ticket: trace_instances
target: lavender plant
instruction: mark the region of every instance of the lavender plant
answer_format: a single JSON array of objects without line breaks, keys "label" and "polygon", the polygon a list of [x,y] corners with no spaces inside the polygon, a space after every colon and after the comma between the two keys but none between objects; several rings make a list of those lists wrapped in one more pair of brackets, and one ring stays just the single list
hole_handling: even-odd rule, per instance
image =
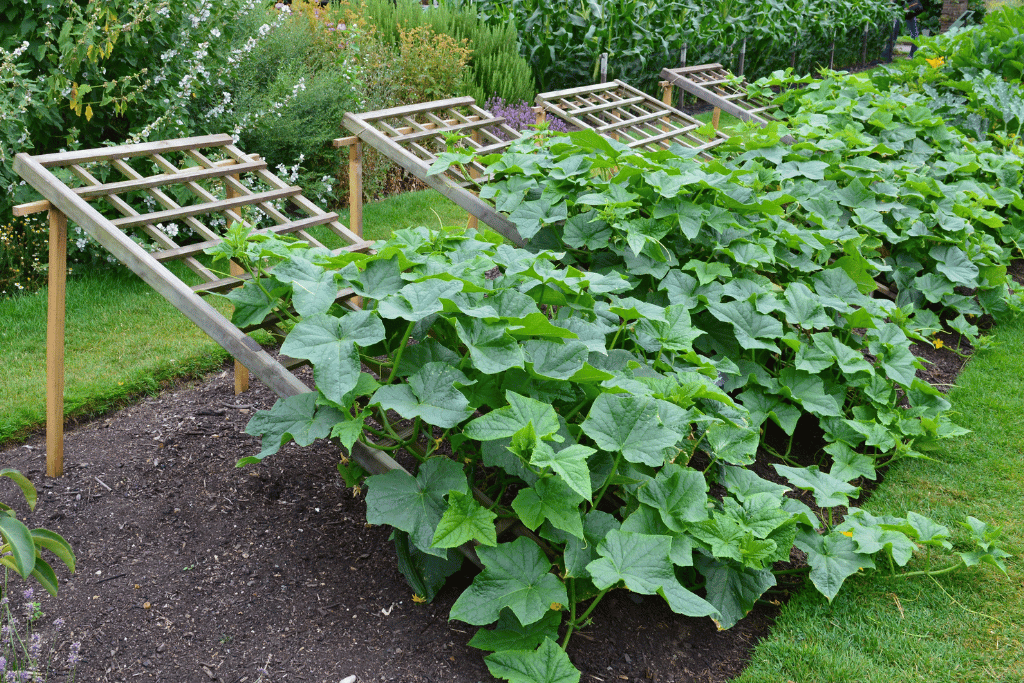
[{"label": "lavender plant", "polygon": [[[536,115],[529,103],[523,100],[517,103],[507,102],[499,96],[495,96],[485,102],[485,108],[497,116],[504,117],[509,127],[519,131],[526,131],[536,124]],[[556,118],[548,118],[547,131],[565,133],[576,129],[560,119]],[[498,135],[502,136],[499,130]]]}]

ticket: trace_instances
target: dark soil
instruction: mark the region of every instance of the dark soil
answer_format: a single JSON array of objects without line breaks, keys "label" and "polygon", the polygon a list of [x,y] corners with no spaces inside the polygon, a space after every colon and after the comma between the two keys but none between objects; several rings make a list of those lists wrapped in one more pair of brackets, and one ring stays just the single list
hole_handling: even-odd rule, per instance
[{"label": "dark soil", "polygon": [[[13,484],[0,479],[0,500],[13,503],[29,527],[46,527],[63,535],[74,547],[79,562],[76,574],[62,572],[59,598],[42,597],[44,617],[35,622],[56,652],[49,681],[70,680],[64,663],[71,641],[82,642],[76,681],[221,681],[229,683],[264,681],[334,682],[354,674],[360,683],[375,681],[475,683],[490,680],[481,651],[465,646],[476,628],[447,620],[451,605],[472,576],[456,576],[430,605],[417,604],[397,568],[388,528],[366,526],[364,498],[345,488],[336,471],[338,449],[322,441],[305,450],[290,445],[263,464],[236,469],[236,460],[259,451],[258,440],[242,432],[253,411],[271,407],[275,397],[260,383],[236,398],[230,368],[201,383],[180,387],[109,416],[71,429],[65,436],[65,477],[44,478],[45,440],[42,435],[0,453],[0,466],[20,469],[39,487],[40,501],[31,515]],[[586,681],[725,681],[742,671],[754,643],[766,634],[778,608],[763,604],[730,631],[717,632],[712,620],[683,618],[672,613],[662,600],[619,592],[609,595],[595,611],[593,626],[575,635],[568,652]],[[15,575],[10,597],[20,604],[23,584]],[[67,623],[59,633],[50,625],[58,616]]]},{"label": "dark soil", "polygon": [[[256,380],[251,391],[235,397],[231,367],[199,383],[180,386],[111,415],[70,429],[65,439],[65,476],[45,479],[45,440],[42,434],[0,452],[0,466],[22,470],[40,489],[36,511],[30,514],[13,483],[0,478],[0,501],[13,503],[27,525],[55,530],[71,542],[79,559],[77,574],[55,567],[61,579],[60,597],[39,599],[45,616],[34,622],[55,654],[48,681],[73,680],[65,663],[70,643],[80,641],[82,659],[74,677],[78,681],[220,681],[226,683],[289,681],[364,683],[375,681],[475,683],[490,680],[481,652],[465,645],[476,629],[447,619],[453,601],[472,578],[466,571],[454,577],[431,605],[417,604],[397,568],[388,528],[366,526],[364,497],[345,487],[337,473],[338,450],[324,441],[303,450],[291,444],[263,464],[236,469],[236,460],[259,451],[259,441],[243,432],[253,411],[271,407],[275,396]],[[734,628],[719,633],[711,620],[675,616],[660,599],[613,592],[595,609],[593,625],[573,637],[568,653],[586,681],[722,682],[740,673],[757,641],[766,635],[789,588],[781,586]],[[963,342],[941,334],[946,349],[918,344],[914,350],[929,366],[918,375],[944,389],[951,386],[965,361],[950,351]],[[8,595],[19,604],[24,584],[15,576]],[[807,434],[805,451],[814,454],[816,435]],[[758,474],[771,478],[771,468],[759,463]],[[1018,261],[1010,272],[1018,280],[1023,269]],[[66,622],[59,632],[51,624],[58,616]]]}]

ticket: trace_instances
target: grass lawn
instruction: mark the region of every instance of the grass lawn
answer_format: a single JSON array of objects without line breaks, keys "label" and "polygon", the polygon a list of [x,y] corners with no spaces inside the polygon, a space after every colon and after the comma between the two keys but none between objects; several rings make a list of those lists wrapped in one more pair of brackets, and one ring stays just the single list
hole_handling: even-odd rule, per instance
[{"label": "grass lawn", "polygon": [[[158,391],[162,383],[174,378],[200,375],[220,366],[227,354],[198,328],[135,275],[120,269],[108,271],[92,270],[69,278],[67,288],[65,415],[72,417],[86,417],[103,413],[139,395]],[[0,444],[21,437],[44,426],[45,414],[46,331],[47,297],[46,290],[0,301],[0,359],[0,407]],[[421,190],[364,206],[364,231],[367,239],[380,239],[401,228],[413,226],[465,225],[468,215],[436,192]],[[176,272],[191,285],[199,281],[182,266]],[[228,316],[231,307],[221,300],[210,299]]]},{"label": "grass lawn", "polygon": [[[735,683],[901,683],[908,682],[1007,683],[1024,681],[1024,514],[1024,360],[1018,351],[1024,344],[1024,319],[1020,318],[996,329],[997,347],[979,353],[962,373],[951,395],[956,421],[973,433],[949,442],[932,460],[896,464],[864,507],[874,514],[904,514],[909,509],[932,517],[955,531],[968,514],[1003,528],[1003,548],[1015,556],[1007,561],[1009,578],[988,564],[938,577],[890,578],[883,571],[848,580],[831,605],[812,588],[800,591],[784,609],[769,638],[758,646],[749,669]],[[955,556],[934,557],[933,569],[951,564]],[[910,569],[926,568],[921,560]]]}]

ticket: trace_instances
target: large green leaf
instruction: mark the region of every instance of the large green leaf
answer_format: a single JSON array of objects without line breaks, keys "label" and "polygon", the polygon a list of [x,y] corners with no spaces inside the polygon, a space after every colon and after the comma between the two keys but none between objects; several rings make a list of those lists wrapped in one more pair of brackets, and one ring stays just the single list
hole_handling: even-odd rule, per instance
[{"label": "large green leaf", "polygon": [[417,548],[426,553],[442,557],[446,555],[445,548],[432,548],[435,531],[447,506],[443,498],[453,491],[468,494],[468,481],[460,465],[444,457],[430,458],[421,465],[415,478],[400,469],[367,478],[367,521],[371,524],[387,524],[407,533]]},{"label": "large green leaf", "polygon": [[774,464],[775,470],[797,488],[812,491],[818,506],[824,508],[846,505],[851,497],[855,497],[859,494],[860,489],[851,485],[844,480],[823,472],[815,465],[804,468],[789,467],[784,465]]},{"label": "large green leaf", "polygon": [[326,313],[337,297],[338,289],[334,276],[334,271],[328,271],[300,256],[294,255],[290,259],[277,266],[273,273],[278,280],[292,285],[292,304],[298,314],[304,317]]},{"label": "large green leaf", "polygon": [[621,451],[628,461],[658,467],[664,464],[668,450],[674,446],[680,438],[678,433],[666,427],[660,420],[656,403],[651,399],[643,397],[603,393],[594,402],[586,419],[581,425],[583,432],[592,438],[600,448],[611,451]]},{"label": "large green leaf", "polygon": [[824,537],[813,531],[801,530],[798,534],[796,540],[797,547],[807,553],[807,562],[811,566],[810,579],[815,586],[829,601],[833,599],[846,579],[863,568],[874,568],[874,564],[869,555],[857,552],[856,542],[839,531],[834,531]]},{"label": "large green leaf", "polygon": [[499,651],[484,658],[491,675],[507,680],[511,683],[580,683],[581,672],[574,668],[567,654],[556,643],[552,638],[546,637],[537,650],[517,650]]},{"label": "large green leaf", "polygon": [[751,610],[758,599],[770,588],[776,585],[775,577],[770,569],[755,569],[748,567],[739,567],[731,562],[699,557],[696,563],[697,568],[706,578],[705,588],[708,602],[718,610],[721,617],[714,619],[720,630],[731,628]]},{"label": "large green leaf", "polygon": [[278,304],[281,297],[286,296],[288,288],[272,278],[261,278],[257,281],[249,281],[223,295],[235,306],[231,319],[232,323],[241,328],[245,328],[262,323]]},{"label": "large green leaf", "polygon": [[281,348],[281,353],[291,357],[309,360],[313,365],[316,384],[325,397],[336,404],[343,405],[345,395],[356,387],[360,376],[361,364],[357,346],[368,346],[385,339],[385,330],[381,321],[369,311],[355,311],[347,314],[340,318],[319,314],[304,319],[290,332]]},{"label": "large green leaf", "polygon": [[747,465],[755,462],[757,449],[760,443],[759,433],[755,430],[749,429],[724,422],[720,422],[711,426],[706,433],[706,437],[714,457],[733,465]]},{"label": "large green leaf", "polygon": [[0,477],[4,477],[9,479],[15,483],[21,490],[23,495],[31,510],[34,510],[37,500],[37,493],[36,489],[29,479],[15,469],[9,468],[0,468]]},{"label": "large green leaf", "polygon": [[442,298],[448,298],[463,290],[462,281],[447,281],[438,277],[425,280],[407,284],[398,292],[381,299],[378,304],[377,311],[382,318],[389,319],[401,318],[410,321],[418,321],[432,314],[443,311]]},{"label": "large green leaf", "polygon": [[332,407],[316,405],[317,395],[314,391],[278,400],[270,411],[257,411],[246,426],[246,433],[262,437],[262,449],[259,454],[242,458],[238,461],[237,466],[258,462],[275,453],[290,440],[294,440],[297,445],[305,447],[313,443],[316,439],[328,437],[334,425],[346,419],[344,413]]},{"label": "large green leaf", "polygon": [[368,263],[365,270],[359,274],[359,277],[350,279],[353,290],[359,295],[370,299],[379,300],[396,293],[406,285],[401,276],[401,269],[398,255],[389,259],[377,258]]},{"label": "large green leaf", "polygon": [[459,337],[466,346],[477,369],[486,374],[497,374],[513,367],[524,368],[524,358],[523,349],[516,340],[506,332],[507,323],[502,322],[490,323],[474,318],[466,321],[457,318],[455,326]]},{"label": "large green leaf", "polygon": [[489,441],[512,437],[531,422],[538,438],[546,439],[557,433],[560,427],[558,416],[550,404],[535,400],[508,390],[505,395],[509,405],[490,412],[466,424],[463,431],[468,437],[478,441]]},{"label": "large green leaf", "polygon": [[444,548],[454,548],[474,540],[484,545],[497,546],[495,522],[497,515],[479,504],[472,495],[463,494],[458,491],[450,491],[448,498],[448,505],[441,518],[435,531],[431,547]]},{"label": "large green leaf", "polygon": [[531,487],[522,489],[510,504],[521,520],[530,530],[535,530],[546,520],[554,526],[580,539],[584,539],[584,533],[581,513],[579,505],[584,499],[559,478],[546,476],[541,478]]},{"label": "large green leaf", "polygon": [[[529,364],[528,369],[534,374],[540,377],[561,380],[568,380],[583,368],[589,356],[589,350],[584,343],[573,340],[568,340],[561,342],[542,340],[528,340],[525,345],[526,360]],[[560,328],[555,328],[562,332],[566,332]]]},{"label": "large green leaf", "polygon": [[670,463],[662,468],[655,478],[637,491],[637,497],[639,501],[657,509],[667,527],[674,532],[683,532],[689,524],[702,521],[708,518],[707,502],[707,484],[702,474],[698,471]]},{"label": "large green leaf", "polygon": [[842,404],[836,396],[827,392],[824,382],[821,378],[791,366],[782,370],[779,375],[780,393],[784,396],[792,399],[801,405],[809,412],[820,417],[837,417],[842,415]]},{"label": "large green leaf", "polygon": [[36,551],[30,530],[20,521],[11,516],[0,514],[0,537],[6,550],[11,553],[13,560],[13,566],[23,578],[27,578],[32,572],[36,563]]},{"label": "large green leaf", "polygon": [[562,615],[560,611],[550,610],[540,620],[524,627],[509,609],[504,609],[493,629],[480,629],[470,640],[468,644],[472,647],[487,651],[498,652],[513,650],[523,651],[532,650],[542,643],[545,638],[556,639]]},{"label": "large green leaf", "polygon": [[456,388],[456,384],[466,385],[470,381],[457,369],[445,363],[432,362],[425,365],[408,379],[408,384],[390,385],[379,387],[370,400],[370,404],[378,404],[386,410],[393,410],[406,419],[422,418],[426,423],[445,429],[455,427],[474,413],[467,398]]},{"label": "large green leaf", "polygon": [[536,444],[530,461],[531,465],[541,468],[549,468],[560,476],[568,486],[586,500],[590,500],[592,496],[591,481],[591,474],[586,459],[596,451],[592,448],[577,444],[572,444],[556,451],[547,441],[541,441]]},{"label": "large green leaf", "polygon": [[484,568],[452,606],[450,618],[475,625],[487,625],[497,620],[502,609],[509,608],[522,625],[533,624],[545,616],[553,605],[567,605],[568,599],[565,587],[554,574],[550,573],[551,565],[537,545],[524,537],[509,543],[501,543],[496,548],[479,547],[477,552]]},{"label": "large green leaf", "polygon": [[750,301],[730,301],[720,303],[710,304],[707,309],[721,321],[732,325],[736,338],[742,348],[749,350],[756,349],[765,349],[776,353],[780,352],[773,340],[780,338],[783,334],[783,328],[782,323],[772,316],[759,313]]}]

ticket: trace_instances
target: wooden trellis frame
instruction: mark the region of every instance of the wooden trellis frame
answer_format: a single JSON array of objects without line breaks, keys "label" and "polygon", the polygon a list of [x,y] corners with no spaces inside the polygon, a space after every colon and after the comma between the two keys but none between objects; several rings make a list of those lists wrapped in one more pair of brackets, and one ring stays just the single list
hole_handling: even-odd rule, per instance
[{"label": "wooden trellis frame", "polygon": [[676,86],[715,107],[716,123],[718,110],[724,111],[743,121],[755,122],[763,126],[774,120],[770,113],[776,109],[767,99],[748,97],[746,88],[747,84],[744,80],[737,83],[734,75],[717,62],[700,65],[662,70],[660,76],[669,85],[665,97],[670,102],[672,97],[671,86]]},{"label": "wooden trellis frame", "polygon": [[476,105],[473,97],[461,97],[362,113],[345,113],[344,124],[359,140],[343,138],[334,141],[335,146],[350,146],[350,176],[353,225],[357,215],[361,219],[361,147],[358,141],[366,143],[486,224],[518,245],[524,243],[514,224],[473,192],[474,180],[483,176],[483,167],[475,163],[468,165],[465,175],[459,168],[451,168],[444,174],[428,175],[428,170],[438,155],[447,149],[446,135],[457,134],[466,136],[459,144],[463,148],[478,154],[500,152],[522,135],[507,125],[504,118],[495,116]]},{"label": "wooden trellis frame", "polygon": [[535,100],[546,114],[555,116],[581,129],[591,129],[606,136],[614,138],[630,147],[652,151],[668,149],[674,144],[704,152],[726,141],[729,137],[716,130],[710,140],[697,133],[704,125],[689,115],[619,80],[609,82],[540,94]]},{"label": "wooden trellis frame", "polygon": [[[225,277],[209,269],[194,256],[222,239],[201,220],[205,216],[223,216],[226,222],[239,219],[242,207],[256,207],[274,223],[263,230],[281,234],[294,233],[314,246],[323,246],[306,229],[322,224],[349,244],[336,251],[361,251],[370,246],[337,221],[337,214],[324,211],[301,195],[301,188],[293,187],[267,170],[266,163],[241,152],[225,134],[33,156],[23,153],[16,156],[13,169],[46,199],[17,207],[16,216],[48,210],[50,219],[49,299],[47,353],[47,475],[59,477],[63,470],[63,419],[64,341],[67,223],[69,217],[198,326],[241,364],[282,398],[310,391],[285,365],[272,357],[253,339],[201,298],[200,294],[224,291],[238,285],[245,275]],[[204,241],[182,247],[156,225],[166,221],[182,221]],[[365,450],[359,464],[373,473],[397,467],[393,460],[378,451]],[[205,282],[190,288],[162,264],[180,259]],[[156,250],[150,253],[123,231],[135,226],[155,242]],[[111,219],[101,213],[86,200],[102,198],[123,216]],[[165,208],[142,213],[131,204],[140,196],[146,196]],[[226,184],[226,199],[219,199],[201,183],[212,180]],[[70,171],[81,184],[72,188],[51,171],[58,168]],[[127,179],[103,183],[96,175],[113,170]],[[272,203],[287,199],[298,218],[291,217]],[[183,169],[168,157],[173,154],[194,165]],[[210,149],[225,157],[220,162],[209,159]],[[340,300],[352,296],[351,290],[338,292]],[[152,175],[144,175],[139,169],[154,169]],[[90,165],[103,165],[99,172]],[[191,201],[176,201],[186,195]]]}]

